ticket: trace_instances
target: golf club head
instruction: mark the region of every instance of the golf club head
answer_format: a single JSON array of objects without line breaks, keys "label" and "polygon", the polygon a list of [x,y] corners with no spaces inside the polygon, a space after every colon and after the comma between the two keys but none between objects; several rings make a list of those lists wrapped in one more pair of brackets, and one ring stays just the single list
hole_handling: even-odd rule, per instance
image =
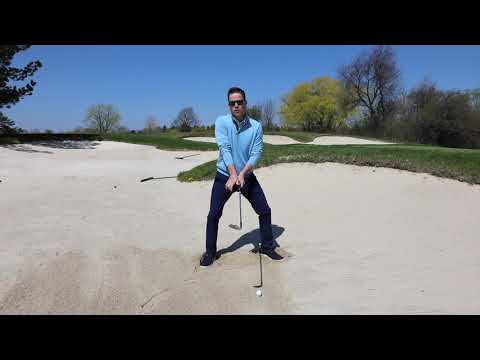
[{"label": "golf club head", "polygon": [[230,223],[229,227],[236,230],[241,230],[241,227],[237,225],[231,224]]},{"label": "golf club head", "polygon": [[155,179],[165,179],[176,178],[176,176],[167,176],[163,177],[151,177],[139,180],[141,181],[139,182],[143,182]]},{"label": "golf club head", "polygon": [[189,155],[177,157],[174,158],[177,159],[181,159],[183,160],[185,158],[199,155],[201,154],[192,154],[194,155]]},{"label": "golf club head", "polygon": [[254,288],[262,288],[263,286],[263,278],[262,263],[261,259],[260,246],[261,246],[260,243],[258,248],[251,249],[253,250],[250,251],[254,254],[258,253],[259,254],[259,258],[260,262],[259,261],[260,267],[260,284],[258,285],[253,285]]}]

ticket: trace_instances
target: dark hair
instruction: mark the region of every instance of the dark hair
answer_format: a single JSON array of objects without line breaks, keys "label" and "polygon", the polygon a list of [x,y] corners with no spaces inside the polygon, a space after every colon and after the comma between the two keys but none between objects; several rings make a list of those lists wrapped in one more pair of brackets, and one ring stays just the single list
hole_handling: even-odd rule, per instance
[{"label": "dark hair", "polygon": [[227,100],[229,100],[229,96],[233,93],[241,93],[243,97],[243,100],[247,101],[246,100],[246,96],[244,90],[238,87],[231,87],[228,91],[227,96]]}]

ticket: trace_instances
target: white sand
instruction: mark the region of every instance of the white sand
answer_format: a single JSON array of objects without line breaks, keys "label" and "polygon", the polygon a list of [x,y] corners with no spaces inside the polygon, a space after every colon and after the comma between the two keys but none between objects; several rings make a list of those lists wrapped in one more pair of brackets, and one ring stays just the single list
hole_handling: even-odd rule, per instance
[{"label": "white sand", "polygon": [[344,136],[321,136],[316,138],[308,144],[323,145],[345,145],[368,144],[395,144],[393,143],[376,140],[372,140],[362,139],[352,137]]},{"label": "white sand", "polygon": [[184,140],[197,141],[201,142],[216,143],[216,141],[215,137],[185,137]]},{"label": "white sand", "polygon": [[[394,144],[387,142],[372,140],[360,139],[351,137],[343,136],[322,136],[315,138],[312,142],[308,142],[307,144],[322,145],[337,145],[360,144]],[[301,143],[291,138],[286,136],[276,135],[264,135],[263,138],[264,142],[274,145],[296,144]],[[216,142],[214,137],[187,137],[186,140],[215,143]]]},{"label": "white sand", "polygon": [[173,158],[181,153],[162,151],[149,146],[102,142],[93,149],[62,149],[43,146],[22,145],[23,152],[0,146],[0,219],[0,314],[390,314],[480,314],[480,247],[478,243],[478,215],[480,211],[480,186],[392,169],[361,167],[338,164],[283,164],[255,170],[270,203],[275,236],[288,260],[281,263],[263,262],[264,296],[257,300],[253,286],[259,282],[258,258],[249,252],[258,236],[258,218],[246,200],[242,202],[243,227],[241,231],[231,229],[227,224],[238,224],[238,197],[234,196],[226,205],[219,227],[219,250],[237,244],[244,245],[222,256],[211,268],[200,269],[197,262],[204,249],[205,231],[212,181],[184,183],[169,179],[140,183],[139,179],[150,176],[171,176],[217,157],[217,151],[179,160]]},{"label": "white sand", "polygon": [[[263,142],[271,144],[276,145],[291,144],[295,144],[300,142],[285,136],[275,135],[264,135],[263,138]],[[186,137],[185,140],[198,141],[203,142],[216,143],[216,141],[214,137]]]}]

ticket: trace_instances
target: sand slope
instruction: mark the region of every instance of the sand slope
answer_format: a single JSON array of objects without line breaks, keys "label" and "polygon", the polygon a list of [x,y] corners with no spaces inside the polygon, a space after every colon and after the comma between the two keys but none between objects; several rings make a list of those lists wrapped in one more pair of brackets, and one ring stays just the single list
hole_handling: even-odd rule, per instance
[{"label": "sand slope", "polygon": [[[299,142],[295,140],[285,136],[275,135],[264,135],[263,138],[263,142],[275,145],[286,144],[292,144],[299,143]],[[186,137],[183,139],[187,140],[194,141],[206,142],[215,143],[216,141],[214,137]]]},{"label": "sand slope", "polygon": [[[358,139],[358,138],[343,136],[322,136],[314,139],[312,142],[308,142],[307,144],[322,145],[337,145],[360,144],[394,144],[392,143],[374,140]],[[264,142],[274,145],[296,144],[301,143],[287,136],[275,135],[264,135],[263,138]],[[205,142],[216,143],[215,138],[211,137],[187,137],[186,140]]]},{"label": "sand slope", "polygon": [[225,207],[219,228],[219,248],[224,255],[209,269],[198,268],[198,261],[204,248],[206,219],[212,182],[180,183],[174,179],[156,180],[140,183],[139,178],[151,176],[168,176],[216,158],[216,151],[181,160],[174,159],[180,152],[161,151],[149,146],[105,142],[83,149],[65,149],[44,146],[0,147],[0,195],[2,199],[0,237],[0,314],[352,314],[480,313],[480,304],[478,226],[480,207],[480,187],[426,175],[390,169],[351,166],[339,164],[283,164],[255,170],[271,206],[274,235],[287,259],[281,263],[263,262],[264,296],[257,300],[253,286],[259,282],[258,258],[249,252],[259,240],[258,219],[246,200],[242,202],[243,230],[233,230],[228,224],[238,224],[238,196],[232,197]]},{"label": "sand slope", "polygon": [[377,144],[392,144],[394,143],[376,140],[372,140],[362,139],[346,136],[322,136],[316,138],[308,144],[323,145],[346,145]]}]

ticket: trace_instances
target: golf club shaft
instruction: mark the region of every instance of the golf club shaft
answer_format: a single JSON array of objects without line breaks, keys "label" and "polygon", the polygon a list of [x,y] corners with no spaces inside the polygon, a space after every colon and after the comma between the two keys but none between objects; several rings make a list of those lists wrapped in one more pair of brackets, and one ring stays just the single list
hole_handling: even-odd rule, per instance
[{"label": "golf club shaft", "polygon": [[176,178],[176,176],[169,176],[165,177],[151,177],[139,180],[141,181],[139,182],[143,182],[155,179],[161,179]]},{"label": "golf club shaft", "polygon": [[176,157],[176,159],[183,159],[188,157],[200,155],[201,154],[194,154],[192,155],[183,156],[179,157]]},{"label": "golf club shaft", "polygon": [[261,253],[260,251],[261,247],[261,243],[259,243],[259,253],[260,269],[260,287],[263,287],[263,279],[262,262]]},{"label": "golf club shaft", "polygon": [[241,204],[241,192],[239,188],[239,201],[240,217],[240,230],[242,227],[242,219]]}]

